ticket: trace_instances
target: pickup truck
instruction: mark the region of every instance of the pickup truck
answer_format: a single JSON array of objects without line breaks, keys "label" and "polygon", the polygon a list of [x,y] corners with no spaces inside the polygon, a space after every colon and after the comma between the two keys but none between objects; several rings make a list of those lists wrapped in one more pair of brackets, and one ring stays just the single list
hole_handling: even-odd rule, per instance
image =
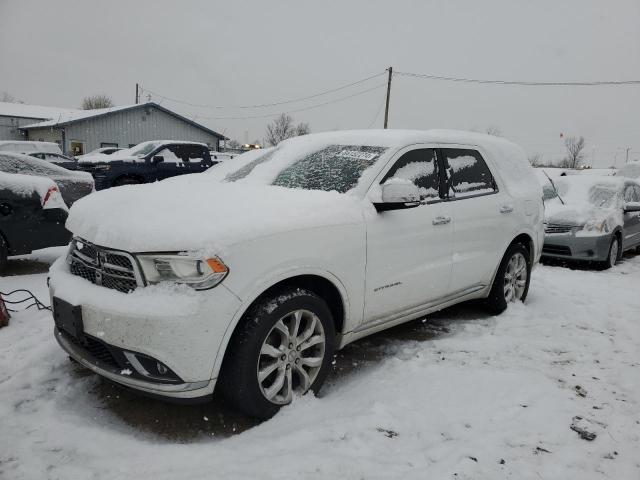
[{"label": "pickup truck", "polygon": [[119,151],[109,155],[95,155],[79,159],[77,163],[77,169],[89,172],[94,176],[96,191],[120,185],[149,183],[178,175],[203,172],[218,162],[212,160],[207,145],[203,143],[180,141],[160,140],[143,142],[131,148]]}]

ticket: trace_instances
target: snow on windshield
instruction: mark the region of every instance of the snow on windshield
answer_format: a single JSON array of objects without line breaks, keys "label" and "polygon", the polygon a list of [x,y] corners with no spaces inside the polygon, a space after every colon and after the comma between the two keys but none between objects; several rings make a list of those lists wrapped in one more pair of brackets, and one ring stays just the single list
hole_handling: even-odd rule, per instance
[{"label": "snow on windshield", "polygon": [[[265,183],[277,186],[310,190],[336,191],[343,194],[356,186],[364,170],[373,165],[386,149],[385,147],[358,145],[329,145],[322,148],[315,147],[311,149],[287,148],[283,145],[245,158],[246,154],[239,156],[238,160],[245,160],[239,167],[223,176],[225,182],[234,182],[242,180],[254,180],[250,183]],[[269,163],[274,163],[268,169],[262,168]],[[220,178],[222,172],[216,172]]]}]

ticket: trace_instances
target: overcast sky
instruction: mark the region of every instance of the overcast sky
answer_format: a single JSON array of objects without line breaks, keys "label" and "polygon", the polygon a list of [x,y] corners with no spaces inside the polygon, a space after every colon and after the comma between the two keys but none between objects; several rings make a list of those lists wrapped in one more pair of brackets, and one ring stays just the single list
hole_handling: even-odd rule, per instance
[{"label": "overcast sky", "polygon": [[[476,78],[543,81],[640,80],[640,0],[547,0],[331,1],[180,1],[0,0],[0,92],[7,91],[28,103],[76,108],[86,94],[107,93],[118,106],[134,103],[135,83],[158,94],[196,104],[219,105],[248,105],[268,103],[311,95],[379,73],[391,65],[398,71]],[[640,86],[564,87],[532,87],[464,84],[400,77],[393,78],[389,127],[395,128],[455,128],[483,130],[492,125],[530,152],[556,156],[564,151],[560,134],[586,137],[588,157],[593,156],[598,167],[624,162],[627,147],[632,159],[640,158]],[[343,101],[292,114],[296,120],[310,123],[312,131],[382,126],[384,90],[384,75],[357,86],[307,101],[265,109],[209,109],[186,106],[163,99],[161,103],[239,141],[262,139],[268,119],[227,120],[204,117],[244,117],[302,109],[375,88],[369,92]]]}]

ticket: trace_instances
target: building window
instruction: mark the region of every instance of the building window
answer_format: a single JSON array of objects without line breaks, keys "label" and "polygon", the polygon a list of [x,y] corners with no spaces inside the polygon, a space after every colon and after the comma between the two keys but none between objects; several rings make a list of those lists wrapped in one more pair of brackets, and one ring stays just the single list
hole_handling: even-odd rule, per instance
[{"label": "building window", "polygon": [[101,148],[109,147],[113,147],[117,148],[119,146],[118,143],[112,142],[101,142],[100,145]]}]

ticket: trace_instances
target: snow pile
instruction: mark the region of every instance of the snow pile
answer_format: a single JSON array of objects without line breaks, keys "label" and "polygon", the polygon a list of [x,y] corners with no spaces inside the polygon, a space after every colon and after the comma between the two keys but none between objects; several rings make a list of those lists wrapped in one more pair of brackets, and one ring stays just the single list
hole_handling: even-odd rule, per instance
[{"label": "snow pile", "polygon": [[240,185],[235,183],[219,183],[208,175],[194,174],[174,178],[167,181],[144,185],[124,186],[95,193],[76,202],[72,208],[65,227],[75,234],[95,244],[134,252],[192,250],[219,251],[234,243],[288,230],[362,222],[362,214],[368,205],[357,198],[332,192],[295,190],[281,187]]},{"label": "snow pile", "polygon": [[[541,266],[535,270],[527,304],[513,306],[497,318],[485,315],[472,305],[449,309],[430,317],[424,324],[419,321],[355,343],[338,355],[336,369],[348,368],[351,373],[332,373],[320,399],[309,395],[282,410],[277,416],[240,434],[231,434],[236,418],[226,416],[214,405],[180,407],[129,394],[70,362],[53,339],[51,313],[31,310],[14,314],[10,326],[0,333],[0,477],[15,480],[58,478],[69,480],[92,478],[173,480],[205,478],[246,479],[502,479],[638,479],[640,385],[638,381],[640,340],[637,317],[639,309],[640,258],[636,256],[603,273]],[[46,274],[0,278],[2,292],[25,286],[46,300]],[[574,427],[596,435],[593,441],[584,441]]]},{"label": "snow pile", "polygon": [[38,194],[41,200],[43,200],[49,188],[56,186],[55,182],[47,178],[28,175],[0,172],[0,190],[8,190],[20,196],[29,197],[35,193]]},{"label": "snow pile", "polygon": [[621,167],[618,171],[616,175],[629,178],[635,179],[640,178],[640,161],[634,161],[629,163],[628,163]]}]

